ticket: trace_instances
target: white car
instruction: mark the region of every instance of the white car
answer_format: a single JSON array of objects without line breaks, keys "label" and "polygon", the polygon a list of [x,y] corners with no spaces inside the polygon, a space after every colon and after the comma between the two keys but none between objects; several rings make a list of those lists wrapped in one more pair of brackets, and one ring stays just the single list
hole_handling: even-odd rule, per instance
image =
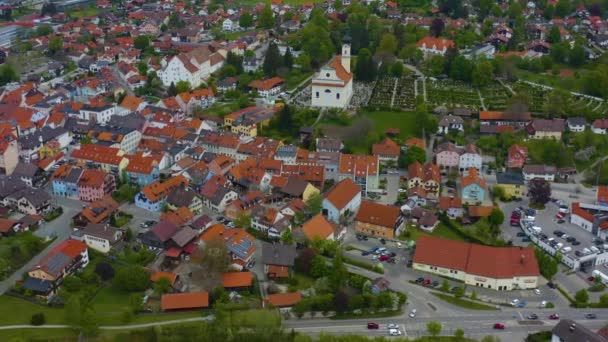
[{"label": "white car", "polygon": [[560,207],[559,210],[559,212],[565,214],[569,214],[570,212],[568,208],[566,207]]},{"label": "white car", "polygon": [[379,256],[374,254],[373,256],[372,254],[372,260],[376,260],[380,257]]},{"label": "white car", "polygon": [[407,192],[407,189],[403,189],[402,188],[398,189],[398,191],[399,193],[403,193]]},{"label": "white car", "polygon": [[416,315],[417,311],[418,310],[414,309],[410,312],[409,317],[414,318]]},{"label": "white car", "polygon": [[398,336],[402,335],[402,332],[400,330],[396,329],[389,329],[389,335],[392,336]]},{"label": "white car", "polygon": [[398,325],[394,323],[391,323],[387,325],[387,328],[390,329],[399,329],[399,326]]},{"label": "white car", "polygon": [[541,293],[539,289],[534,289],[534,293],[537,295],[540,295]]},{"label": "white car", "polygon": [[512,305],[510,306],[517,306],[519,303],[519,299],[513,299],[510,304]]}]

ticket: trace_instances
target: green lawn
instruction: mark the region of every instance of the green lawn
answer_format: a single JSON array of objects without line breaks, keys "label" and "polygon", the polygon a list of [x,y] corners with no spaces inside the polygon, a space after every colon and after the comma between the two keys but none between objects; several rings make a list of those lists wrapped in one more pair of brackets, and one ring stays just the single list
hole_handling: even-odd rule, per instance
[{"label": "green lawn", "polygon": [[71,329],[22,329],[0,330],[0,340],[5,341],[60,341],[64,342],[69,341],[78,341],[78,333]]},{"label": "green lawn", "polygon": [[249,30],[245,31],[241,31],[225,33],[222,34],[224,39],[229,40],[235,40],[246,35],[251,34],[249,33],[256,31],[254,30]]},{"label": "green lawn", "polygon": [[205,114],[222,117],[226,115],[236,111],[240,109],[239,104],[235,102],[232,102],[228,103],[216,103],[210,107],[203,110],[202,113]]},{"label": "green lawn", "polygon": [[498,310],[497,308],[484,304],[476,302],[462,298],[457,298],[451,295],[435,292],[431,292],[431,294],[451,304],[464,308],[472,310]]},{"label": "green lawn", "polygon": [[465,241],[465,239],[459,234],[448,227],[444,223],[439,223],[439,224],[432,233],[425,232],[418,228],[414,227],[408,227],[406,231],[407,231],[406,238],[408,240],[412,240],[416,241],[419,237],[424,235],[428,236],[432,236],[439,237],[447,239],[461,241]]},{"label": "green lawn", "polygon": [[129,303],[129,298],[131,293],[118,289],[112,286],[106,287],[100,290],[94,298],[93,297],[92,303],[97,313],[101,314],[108,313],[121,313],[128,307]]},{"label": "green lawn", "polygon": [[388,128],[397,128],[401,131],[398,137],[403,139],[416,136],[416,119],[417,121],[416,113],[412,112],[388,111],[375,111],[371,112],[364,112],[361,114],[373,120],[374,128],[380,135],[384,135],[385,130]]},{"label": "green lawn", "polygon": [[285,76],[285,85],[287,90],[293,90],[302,82],[313,74],[312,72],[302,72],[296,69],[293,69],[290,73]]},{"label": "green lawn", "polygon": [[85,17],[88,17],[97,16],[100,12],[99,8],[95,7],[90,7],[76,11],[70,12],[68,12],[68,15],[72,18],[77,19]]},{"label": "green lawn", "polygon": [[64,316],[63,309],[55,308],[31,303],[21,299],[5,295],[0,296],[0,318],[0,325],[10,325],[29,324],[32,314],[37,313],[44,313],[47,324],[64,324]]}]

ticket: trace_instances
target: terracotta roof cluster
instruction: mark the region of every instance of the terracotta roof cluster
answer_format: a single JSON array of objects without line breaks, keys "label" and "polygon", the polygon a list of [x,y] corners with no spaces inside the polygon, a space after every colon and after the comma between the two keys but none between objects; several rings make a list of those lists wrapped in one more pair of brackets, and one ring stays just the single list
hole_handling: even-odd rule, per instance
[{"label": "terracotta roof cluster", "polygon": [[123,156],[120,153],[120,149],[98,145],[92,144],[83,144],[80,149],[76,149],[72,151],[71,157],[75,159],[79,159],[86,160],[103,164],[118,165],[123,160]]},{"label": "terracotta roof cluster", "polygon": [[385,156],[398,157],[400,153],[400,149],[399,145],[389,138],[385,138],[382,142],[372,145],[372,155]]},{"label": "terracotta roof cluster", "polygon": [[533,248],[527,247],[493,247],[428,236],[422,236],[418,240],[413,262],[456,270],[463,271],[469,274],[498,279],[505,279],[523,276],[539,276],[540,272]]},{"label": "terracotta roof cluster", "polygon": [[483,178],[479,176],[477,169],[473,168],[470,168],[467,175],[461,177],[461,185],[463,188],[468,186],[472,184],[477,184],[483,188],[487,187],[486,186],[486,182]]},{"label": "terracotta roof cluster", "polygon": [[301,228],[302,231],[308,240],[312,240],[319,237],[322,241],[326,239],[337,230],[336,224],[330,223],[322,214],[318,214],[303,224]]},{"label": "terracotta roof cluster", "polygon": [[101,170],[93,169],[85,169],[79,179],[78,184],[79,186],[84,187],[99,188],[104,186],[106,178],[109,174]]},{"label": "terracotta roof cluster", "polygon": [[440,182],[441,176],[441,172],[439,166],[438,166],[432,162],[428,162],[423,165],[416,161],[408,166],[408,178],[410,179],[419,178],[422,182],[426,182],[430,180],[437,182]]},{"label": "terracotta roof cluster", "polygon": [[169,179],[162,183],[159,181],[157,181],[144,187],[141,191],[151,202],[155,202],[167,196],[170,190],[176,187],[188,185],[188,181],[183,175],[179,175]]},{"label": "terracotta roof cluster", "polygon": [[417,47],[422,48],[440,50],[448,49],[454,47],[455,45],[454,41],[448,39],[431,37],[427,36],[420,39],[417,43]]},{"label": "terracotta roof cluster", "polygon": [[361,177],[374,176],[378,174],[379,164],[378,160],[378,156],[363,155],[349,154],[342,154],[340,157],[339,171],[340,173],[352,175],[356,177]]},{"label": "terracotta roof cluster", "polygon": [[127,155],[126,158],[130,161],[125,169],[125,171],[133,173],[144,174],[150,174],[154,171],[154,167],[158,165],[156,158],[150,157],[145,157],[142,155]]},{"label": "terracotta roof cluster", "polygon": [[271,77],[273,78],[262,80],[256,80],[252,81],[249,85],[249,87],[256,89],[260,91],[267,91],[283,84],[284,80],[282,78],[278,77]]},{"label": "terracotta roof cluster", "polygon": [[80,214],[88,221],[92,223],[99,223],[103,221],[109,217],[113,213],[119,208],[119,204],[109,195],[90,203],[89,205],[82,210]]}]

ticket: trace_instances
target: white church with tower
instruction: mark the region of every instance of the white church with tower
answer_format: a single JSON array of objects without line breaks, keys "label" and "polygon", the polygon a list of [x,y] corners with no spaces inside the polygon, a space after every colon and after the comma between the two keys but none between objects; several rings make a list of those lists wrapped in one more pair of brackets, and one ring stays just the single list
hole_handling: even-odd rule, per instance
[{"label": "white church with tower", "polygon": [[350,102],[353,92],[353,75],[350,65],[351,61],[350,54],[350,41],[346,36],[342,48],[342,54],[334,57],[329,63],[321,68],[319,72],[314,75],[311,86],[311,105],[314,107],[329,108],[346,108]]}]

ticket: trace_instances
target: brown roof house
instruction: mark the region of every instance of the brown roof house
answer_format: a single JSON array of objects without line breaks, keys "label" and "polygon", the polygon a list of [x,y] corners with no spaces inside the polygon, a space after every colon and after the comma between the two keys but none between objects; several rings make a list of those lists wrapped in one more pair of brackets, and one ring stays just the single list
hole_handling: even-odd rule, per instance
[{"label": "brown roof house", "polygon": [[417,208],[412,209],[410,216],[412,222],[416,224],[420,229],[431,232],[435,229],[439,221],[438,217],[435,211],[419,207],[415,207]]},{"label": "brown roof house", "polygon": [[161,309],[164,311],[187,310],[194,310],[208,308],[209,306],[209,296],[208,292],[201,291],[201,292],[182,293],[170,294],[166,294],[162,295],[161,300]]},{"label": "brown roof house", "polygon": [[390,161],[397,162],[400,154],[400,146],[391,139],[387,137],[379,143],[372,145],[372,155],[377,156],[380,162],[385,162]]},{"label": "brown roof house", "polygon": [[295,236],[300,236],[304,239],[311,241],[315,239],[328,240],[342,240],[342,239],[346,233],[346,227],[337,224],[329,221],[322,215],[318,214],[304,223],[300,229],[294,231]]},{"label": "brown roof house", "polygon": [[546,119],[534,119],[526,128],[528,133],[531,138],[536,139],[543,139],[547,138],[552,139],[561,140],[562,134],[564,132],[566,123],[564,119],[554,119],[550,120]]},{"label": "brown roof house", "polygon": [[392,239],[397,237],[400,233],[403,226],[404,220],[401,214],[400,208],[395,206],[391,206],[369,201],[362,201],[359,211],[355,219],[355,229],[358,234],[361,234],[375,237]]},{"label": "brown roof house", "polygon": [[280,308],[289,307],[293,306],[302,300],[302,294],[299,292],[295,292],[291,293],[285,293],[268,295],[264,301],[264,306],[270,305]]},{"label": "brown roof house", "polygon": [[118,242],[122,241],[123,235],[123,231],[113,227],[108,224],[99,224],[89,223],[84,227],[73,232],[71,236],[74,239],[82,241],[86,243],[88,247],[103,253],[108,253]]},{"label": "brown roof house", "polygon": [[323,214],[331,221],[338,223],[340,222],[343,216],[348,216],[357,213],[361,204],[361,187],[358,185],[350,178],[346,178],[333,186],[326,194],[322,204],[323,210]]},{"label": "brown roof house", "polygon": [[264,271],[268,278],[285,278],[289,277],[291,268],[293,267],[296,255],[296,250],[294,246],[275,243],[262,242],[262,262],[264,265]]}]

